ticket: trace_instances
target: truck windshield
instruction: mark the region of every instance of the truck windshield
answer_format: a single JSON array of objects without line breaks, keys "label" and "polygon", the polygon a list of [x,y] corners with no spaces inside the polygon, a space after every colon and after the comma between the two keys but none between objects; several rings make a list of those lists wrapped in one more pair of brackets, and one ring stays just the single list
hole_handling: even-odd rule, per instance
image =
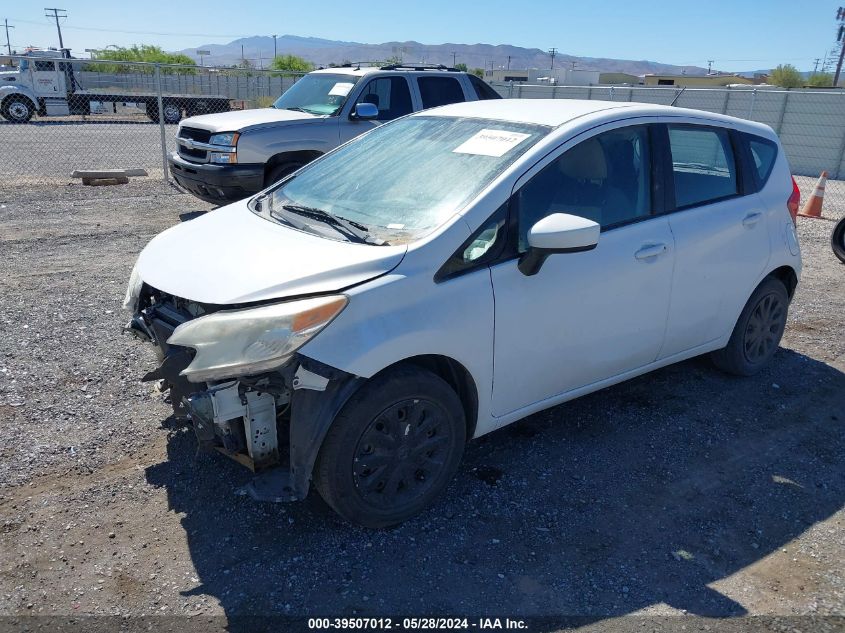
[{"label": "truck windshield", "polygon": [[435,229],[459,211],[488,184],[551,129],[541,125],[466,118],[412,116],[379,127],[340,149],[309,165],[258,200],[271,217],[279,219],[286,207],[316,209],[364,227],[370,235],[391,244],[413,241]]},{"label": "truck windshield", "polygon": [[280,109],[298,110],[317,115],[335,115],[341,108],[345,102],[348,95],[358,80],[355,76],[343,74],[325,74],[320,73],[305,75],[275,101],[273,107]]}]

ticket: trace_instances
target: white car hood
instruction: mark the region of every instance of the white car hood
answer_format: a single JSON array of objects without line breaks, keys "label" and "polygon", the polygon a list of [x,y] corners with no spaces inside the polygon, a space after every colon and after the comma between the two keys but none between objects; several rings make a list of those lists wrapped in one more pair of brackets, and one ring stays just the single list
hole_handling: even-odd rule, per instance
[{"label": "white car hood", "polygon": [[209,212],[201,217],[173,227],[156,236],[142,251],[137,261],[137,272],[144,282],[161,291],[196,302],[222,305],[270,300],[300,295],[338,291],[389,272],[400,263],[406,251],[406,246],[376,246],[333,240],[306,233],[259,217],[247,207],[246,200]]},{"label": "white car hood", "polygon": [[185,119],[180,123],[181,126],[194,127],[209,131],[213,133],[239,131],[251,126],[277,123],[292,122],[322,118],[305,112],[272,108],[273,107],[242,110],[196,116]]}]

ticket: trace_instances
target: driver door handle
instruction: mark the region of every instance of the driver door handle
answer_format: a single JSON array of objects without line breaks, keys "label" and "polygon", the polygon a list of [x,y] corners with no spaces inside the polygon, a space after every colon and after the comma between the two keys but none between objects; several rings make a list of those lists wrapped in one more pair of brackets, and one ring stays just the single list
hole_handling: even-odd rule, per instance
[{"label": "driver door handle", "polygon": [[654,258],[664,254],[667,250],[666,244],[661,243],[659,244],[651,244],[643,247],[635,253],[635,258],[639,260],[646,260]]}]

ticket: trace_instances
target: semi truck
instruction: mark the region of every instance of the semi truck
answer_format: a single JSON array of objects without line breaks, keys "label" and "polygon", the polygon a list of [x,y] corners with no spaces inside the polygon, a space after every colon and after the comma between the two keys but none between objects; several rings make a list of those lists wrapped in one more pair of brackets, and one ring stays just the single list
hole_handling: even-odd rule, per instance
[{"label": "semi truck", "polygon": [[95,114],[116,109],[118,104],[132,106],[143,109],[151,121],[158,123],[161,117],[168,124],[176,124],[185,116],[225,112],[231,110],[229,98],[220,95],[206,96],[168,94],[161,96],[161,113],[159,113],[159,95],[155,93],[122,93],[85,90],[80,84],[74,71],[74,64],[81,64],[83,60],[73,60],[68,49],[63,50],[31,51],[19,58],[19,67],[13,71],[0,72],[0,116],[12,123],[28,123],[35,115],[54,117]]}]

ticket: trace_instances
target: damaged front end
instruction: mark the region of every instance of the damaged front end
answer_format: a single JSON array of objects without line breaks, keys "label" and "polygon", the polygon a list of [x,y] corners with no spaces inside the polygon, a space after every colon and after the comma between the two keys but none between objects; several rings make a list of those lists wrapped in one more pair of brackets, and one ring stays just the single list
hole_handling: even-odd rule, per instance
[{"label": "damaged front end", "polygon": [[134,270],[125,305],[134,315],[123,331],[153,345],[161,364],[143,377],[142,381],[156,381],[162,391],[167,391],[176,416],[190,418],[201,450],[217,450],[251,469],[257,475],[243,491],[258,500],[283,501],[303,499],[308,493],[311,472],[325,434],[339,410],[363,380],[298,354],[295,350],[324,327],[345,307],[345,297],[326,297],[255,306],[220,306],[196,303],[164,293],[142,283],[134,283]]}]

